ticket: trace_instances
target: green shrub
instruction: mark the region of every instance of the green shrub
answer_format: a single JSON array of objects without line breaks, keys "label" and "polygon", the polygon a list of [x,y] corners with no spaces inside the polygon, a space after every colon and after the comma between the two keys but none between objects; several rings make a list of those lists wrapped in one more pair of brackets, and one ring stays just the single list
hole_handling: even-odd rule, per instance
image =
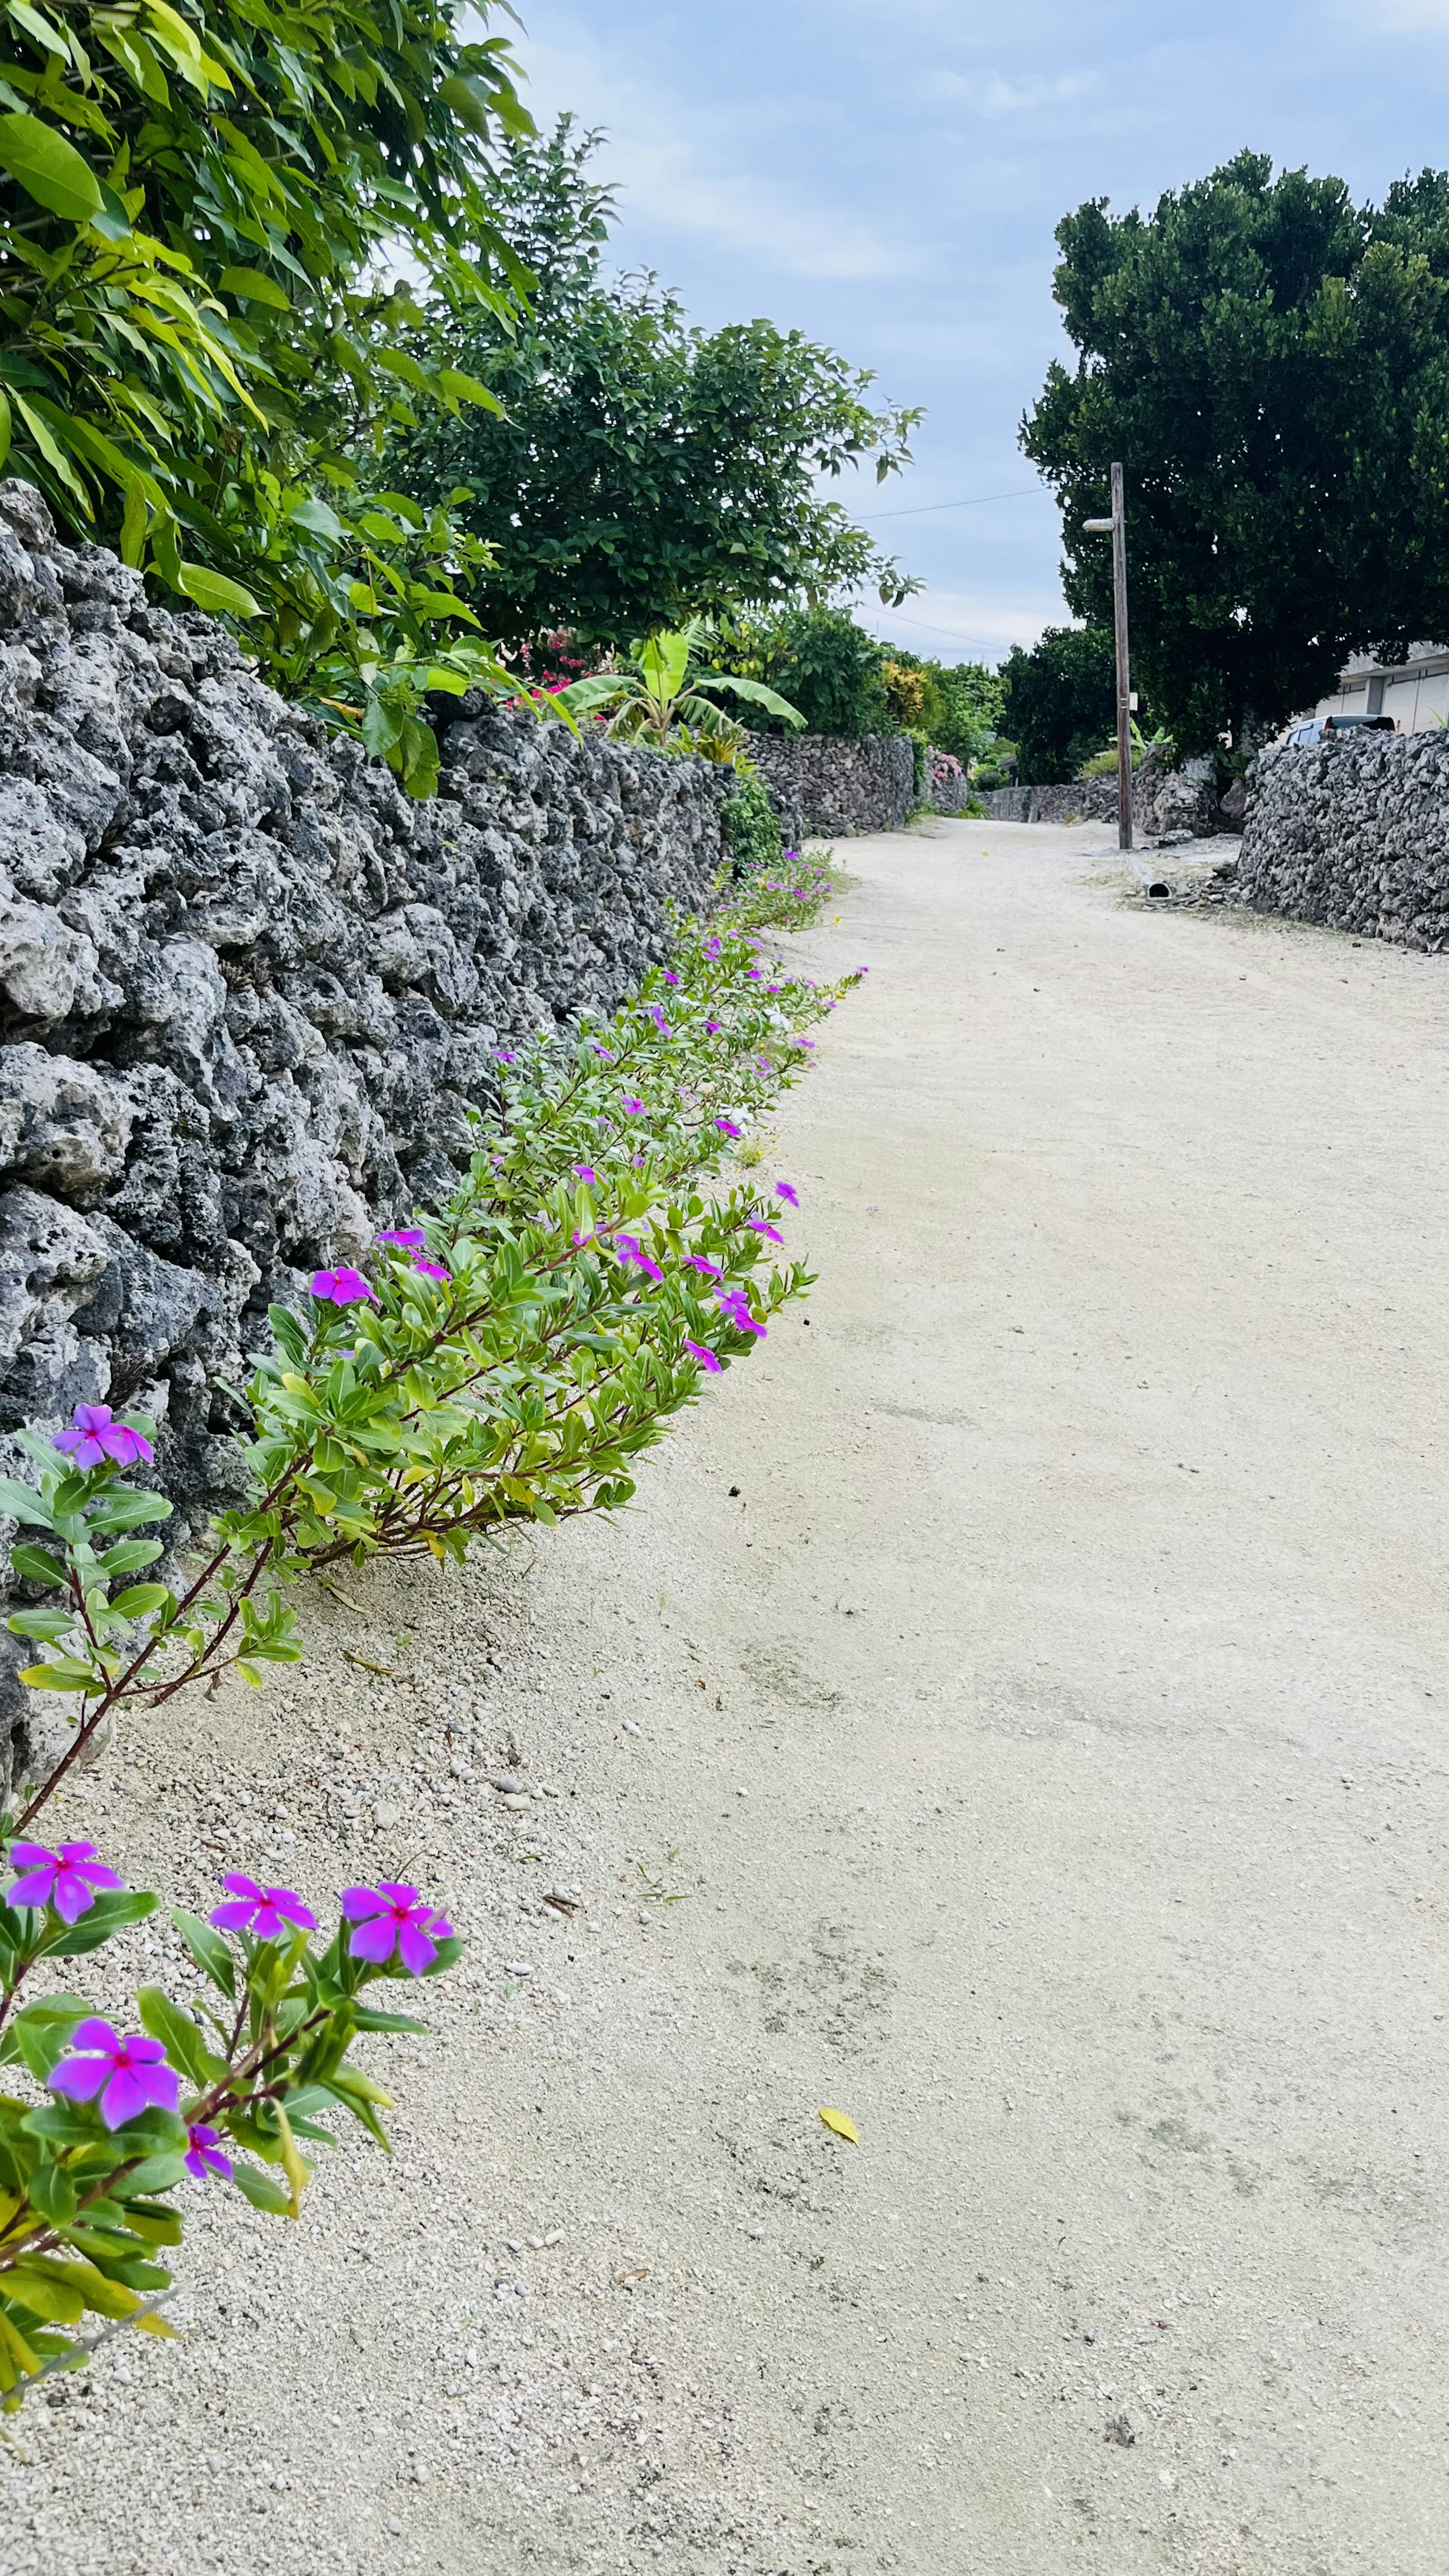
[{"label": "green shrub", "polygon": [[722,809],[721,823],[733,857],[736,873],[743,877],[780,864],[783,852],[783,838],[780,823],[766,788],[758,776],[741,777],[736,792]]}]

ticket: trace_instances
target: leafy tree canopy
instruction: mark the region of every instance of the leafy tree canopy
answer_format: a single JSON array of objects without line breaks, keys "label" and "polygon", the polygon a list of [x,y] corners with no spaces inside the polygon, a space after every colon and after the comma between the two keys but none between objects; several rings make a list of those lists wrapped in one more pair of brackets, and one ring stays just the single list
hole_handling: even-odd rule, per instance
[{"label": "leafy tree canopy", "polygon": [[442,355],[497,396],[503,412],[422,417],[391,444],[389,471],[405,488],[456,507],[469,530],[496,548],[496,567],[474,581],[471,597],[486,630],[515,641],[564,627],[586,642],[628,642],[697,610],[710,615],[870,581],[897,600],[911,587],[818,482],[871,459],[879,480],[904,464],[916,412],[870,406],[871,377],[797,333],[758,319],[708,334],[689,326],[679,301],[650,274],[604,276],[612,196],[588,174],[597,139],[565,117],[548,139],[510,138],[493,195],[498,221],[538,282],[518,322],[481,306],[465,316],[437,296],[405,345],[425,370]]},{"label": "leafy tree canopy", "polygon": [[978,662],[947,666],[935,659],[923,659],[891,643],[882,648],[887,658],[886,685],[901,724],[925,730],[933,745],[969,765],[981,759],[996,739],[1001,718],[1003,686],[1000,676]]},{"label": "leafy tree canopy", "polygon": [[1015,646],[999,673],[1003,696],[1001,721],[1018,747],[1018,775],[1023,783],[1042,784],[1070,781],[1113,730],[1116,718],[1114,642],[1110,631],[1087,627],[1047,629],[1030,652]]},{"label": "leafy tree canopy", "polygon": [[1403,650],[1412,638],[1449,639],[1449,579],[1442,541],[1449,375],[1445,338],[1449,237],[1445,174],[1428,171],[1391,187],[1382,207],[1354,208],[1341,181],[1273,170],[1268,157],[1245,152],[1204,180],[1116,220],[1095,200],[1061,223],[1055,293],[1080,356],[1074,373],[1055,363],[1021,438],[1063,505],[1067,602],[1089,624],[1111,624],[1111,563],[1107,541],[1082,534],[1083,519],[1107,514],[1111,460],[1125,464],[1133,669],[1183,751],[1207,749],[1225,732],[1244,750],[1325,691],[1353,649]]}]

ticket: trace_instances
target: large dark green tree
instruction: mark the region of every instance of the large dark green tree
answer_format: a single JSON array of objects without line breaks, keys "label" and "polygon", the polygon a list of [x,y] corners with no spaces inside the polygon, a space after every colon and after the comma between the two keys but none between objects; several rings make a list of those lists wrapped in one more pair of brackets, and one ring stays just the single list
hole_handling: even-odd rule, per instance
[{"label": "large dark green tree", "polygon": [[1072,780],[1085,760],[1101,749],[1115,725],[1115,666],[1112,634],[1099,628],[1047,628],[1030,652],[1015,646],[1001,667],[1002,728],[1018,747],[1018,776],[1023,783],[1042,784]]},{"label": "large dark green tree", "polygon": [[1449,567],[1443,543],[1449,366],[1445,343],[1449,226],[1444,173],[1395,183],[1381,207],[1354,207],[1341,181],[1273,170],[1267,157],[1245,152],[1201,182],[1162,197],[1151,214],[1113,218],[1102,199],[1082,206],[1059,226],[1055,293],[1080,356],[1073,372],[1056,363],[1022,431],[1023,446],[1058,492],[1064,520],[1066,598],[1080,618],[1111,624],[1110,546],[1081,527],[1107,510],[1109,463],[1125,465],[1134,673],[1183,752],[1206,750],[1225,734],[1242,750],[1327,690],[1348,653],[1449,637]]},{"label": "large dark green tree", "polygon": [[498,566],[471,594],[486,631],[517,641],[562,627],[589,641],[622,642],[696,612],[762,605],[874,580],[884,596],[902,597],[908,587],[839,503],[820,498],[819,479],[868,462],[880,479],[906,461],[913,413],[870,405],[871,378],[799,334],[758,319],[706,334],[689,326],[679,301],[650,274],[606,276],[603,266],[612,210],[610,192],[588,174],[596,139],[563,118],[551,138],[511,142],[492,195],[499,223],[538,281],[517,326],[483,310],[460,318],[455,304],[433,310],[429,328],[406,343],[425,367],[441,354],[497,395],[505,414],[423,418],[392,447],[391,470],[404,489],[456,502],[471,532],[497,547]]}]

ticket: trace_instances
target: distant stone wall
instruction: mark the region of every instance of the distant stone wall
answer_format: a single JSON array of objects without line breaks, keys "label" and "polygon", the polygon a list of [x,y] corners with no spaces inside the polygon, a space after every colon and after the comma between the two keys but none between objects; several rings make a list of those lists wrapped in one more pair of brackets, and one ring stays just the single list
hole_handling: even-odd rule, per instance
[{"label": "distant stone wall", "polygon": [[1431,952],[1449,948],[1449,733],[1439,730],[1403,735],[1365,733],[1264,752],[1250,775],[1247,814],[1233,896],[1237,903]]},{"label": "distant stone wall", "polygon": [[[1165,769],[1158,755],[1149,749],[1133,777],[1134,836],[1146,843],[1161,842],[1173,836],[1208,837],[1224,829],[1236,829],[1242,817],[1232,804],[1219,804],[1211,762],[1187,763],[1180,769]],[[1016,786],[990,792],[985,799],[993,819],[1059,825],[1087,822],[1117,822],[1118,784],[1115,772],[1108,775],[1053,785]]]},{"label": "distant stone wall", "polygon": [[787,836],[797,841],[807,836],[838,838],[899,829],[904,823],[914,801],[914,756],[911,741],[903,736],[874,736],[857,739],[809,734],[789,737],[752,736],[748,749],[771,793]]}]

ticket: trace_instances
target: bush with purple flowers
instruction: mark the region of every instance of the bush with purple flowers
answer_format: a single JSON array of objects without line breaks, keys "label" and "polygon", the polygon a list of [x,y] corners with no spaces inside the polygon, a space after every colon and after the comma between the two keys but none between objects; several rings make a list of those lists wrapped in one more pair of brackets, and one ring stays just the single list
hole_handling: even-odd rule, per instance
[{"label": "bush with purple flowers", "polygon": [[183,2213],[170,2197],[185,2180],[235,2187],[259,2210],[296,2218],[312,2166],[305,2149],[336,2142],[331,2122],[344,2112],[383,2145],[386,2095],[348,2056],[360,2033],[421,2030],[421,2022],[362,1999],[378,1980],[412,1980],[446,1970],[463,1944],[414,1887],[348,1888],[331,1938],[321,1941],[313,1911],[295,1892],[228,1875],[229,1898],[205,1921],[179,1910],[171,1917],[213,1996],[197,2017],[152,1984],[138,1989],[135,2031],[120,2031],[75,1993],[51,1992],[17,2004],[23,1984],[37,1968],[93,1950],[157,1907],[154,1894],[127,1892],[85,1844],[52,1853],[17,1844],[10,1853],[19,1873],[0,1897],[0,2066],[24,2071],[37,2098],[0,2092],[0,2393],[13,2407],[30,2379],[85,2357],[88,2318],[133,2323],[150,2333],[171,2333],[157,2306],[172,2277],[155,2256],[182,2241]]},{"label": "bush with purple flowers", "polygon": [[842,994],[758,965],[763,923],[776,892],[748,890],[733,911],[680,927],[673,968],[655,972],[606,1026],[501,1052],[497,1109],[478,1113],[470,1176],[444,1208],[380,1233],[366,1271],[338,1264],[314,1274],[307,1312],[271,1308],[274,1349],[251,1381],[250,1500],[218,1515],[180,1585],[136,1579],[164,1553],[150,1530],[170,1515],[166,1498],[124,1480],[151,1457],[152,1424],[87,1405],[57,1438],[19,1434],[38,1480],[0,1479],[0,1508],[21,1524],[11,1562],[38,1599],[8,1622],[45,1651],[22,1678],[76,1708],[73,1741],[0,1838],[16,1876],[0,1902],[0,2064],[23,2067],[46,2100],[0,2095],[0,2388],[12,2403],[30,2377],[79,2350],[86,2312],[166,2330],[148,2303],[168,2282],[152,2253],[180,2241],[181,2219],[168,2196],[184,2179],[230,2183],[260,2207],[296,2216],[308,2168],[300,2142],[329,2141],[326,2117],[342,2108],[381,2141],[380,2091],[347,2057],[358,2033],[419,2027],[360,2001],[371,1981],[436,1975],[462,1946],[419,1889],[394,1883],[340,1891],[340,1919],[327,1941],[302,1896],[231,1871],[210,1921],[172,1917],[219,2002],[199,2022],[154,1985],[138,1990],[134,2031],[100,2019],[81,1996],[57,1992],[12,2005],[37,1966],[90,1951],[154,1910],[155,1896],[126,1891],[89,1843],[32,1840],[35,1817],[101,1726],[231,1669],[256,1684],[266,1664],[300,1656],[286,1585],[341,1558],[428,1553],[447,1563],[506,1520],[619,1509],[634,1495],[633,1464],[701,1385],[764,1338],[770,1317],[810,1284],[800,1261],[778,1262],[791,1186],[762,1192],[722,1170],[752,1125],[807,1061],[804,1028]]}]

